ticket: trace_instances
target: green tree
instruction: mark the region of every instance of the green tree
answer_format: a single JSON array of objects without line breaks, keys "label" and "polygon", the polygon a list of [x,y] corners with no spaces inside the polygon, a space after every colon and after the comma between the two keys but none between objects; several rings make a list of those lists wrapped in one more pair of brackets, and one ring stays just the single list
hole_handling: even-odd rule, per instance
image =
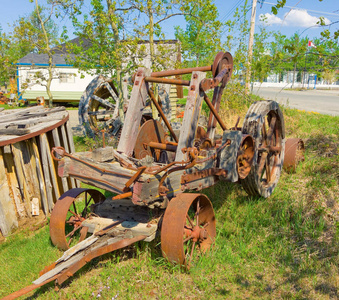
[{"label": "green tree", "polygon": [[[129,53],[134,53],[137,45],[137,40],[126,30],[126,25],[130,24],[131,13],[135,6],[126,6],[118,1],[106,0],[92,0],[90,4],[90,10],[89,14],[81,14],[82,1],[78,1],[78,6],[71,15],[73,24],[76,31],[75,34],[79,37],[77,42],[68,44],[69,51],[75,54],[74,66],[85,72],[108,75],[115,79],[119,90],[122,91],[122,79],[125,73],[134,65],[133,61],[129,60]],[[125,68],[121,68],[124,64]]]},{"label": "green tree", "polygon": [[19,59],[27,54],[32,50],[30,44],[24,41],[18,41],[14,40],[10,33],[8,34],[2,32],[0,27],[0,82],[3,84],[8,85],[10,78],[15,78],[16,74],[16,68],[15,64]]},{"label": "green tree", "polygon": [[268,39],[271,35],[271,33],[267,31],[264,26],[260,26],[260,29],[259,33],[254,35],[254,45],[253,49],[252,68],[252,78],[251,82],[256,80],[262,83],[267,76],[271,73],[271,54],[269,48],[269,44]]},{"label": "green tree", "polygon": [[[49,0],[47,8],[39,5],[38,0],[34,0],[35,8],[33,12],[27,17],[23,17],[19,19],[13,30],[13,39],[21,44],[26,45],[30,48],[30,51],[40,54],[43,54],[47,56],[47,72],[37,71],[33,79],[35,84],[39,84],[45,87],[49,99],[49,106],[52,107],[53,103],[53,95],[50,88],[52,81],[55,77],[53,73],[54,66],[53,59],[55,48],[61,41],[63,41],[61,37],[58,37],[57,27],[55,23],[52,19],[52,17],[58,14],[57,8],[61,6],[61,2],[65,5],[71,1],[67,0]],[[26,86],[29,84],[26,81]],[[33,2],[33,0],[28,1]]]},{"label": "green tree", "polygon": [[198,0],[200,1],[186,1],[181,8],[182,11],[190,11],[190,13],[185,15],[186,24],[186,28],[184,29],[178,26],[175,27],[175,37],[181,42],[183,55],[184,59],[194,64],[195,66],[204,65],[210,62],[214,57],[217,51],[222,50],[221,37],[221,29],[223,25],[218,19],[218,11],[213,1],[209,0],[204,1]]}]

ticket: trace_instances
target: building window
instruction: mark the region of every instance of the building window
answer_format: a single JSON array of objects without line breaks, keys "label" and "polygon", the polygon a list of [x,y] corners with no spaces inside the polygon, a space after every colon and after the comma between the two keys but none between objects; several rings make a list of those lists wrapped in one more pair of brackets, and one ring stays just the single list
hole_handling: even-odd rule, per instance
[{"label": "building window", "polygon": [[75,82],[75,78],[74,74],[68,73],[60,73],[59,76],[60,83],[73,83]]}]

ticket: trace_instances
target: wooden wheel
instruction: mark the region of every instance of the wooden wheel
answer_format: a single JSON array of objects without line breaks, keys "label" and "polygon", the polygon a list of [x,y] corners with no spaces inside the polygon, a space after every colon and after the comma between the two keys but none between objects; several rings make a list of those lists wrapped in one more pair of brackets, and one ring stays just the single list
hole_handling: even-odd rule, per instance
[{"label": "wooden wheel", "polygon": [[244,179],[241,182],[244,188],[249,195],[257,196],[261,196],[266,198],[270,196],[277,184],[280,177],[284,159],[285,141],[285,135],[283,114],[282,113],[277,102],[273,101],[260,101],[252,104],[247,113],[244,121],[242,134],[251,134],[255,142],[253,162],[249,175]]},{"label": "wooden wheel", "polygon": [[111,135],[117,135],[122,126],[122,122],[119,117],[119,110],[120,102],[118,93],[111,79],[107,79],[101,75],[92,80],[81,97],[79,105],[79,123],[85,126],[87,133],[93,135],[97,133],[101,130],[104,130]]},{"label": "wooden wheel", "polygon": [[173,263],[179,264],[189,269],[193,262],[197,258],[208,250],[214,241],[216,235],[215,214],[211,202],[205,195],[199,194],[181,194],[171,200],[165,212],[162,224],[161,233],[161,245],[163,256]]},{"label": "wooden wheel", "polygon": [[50,235],[53,244],[62,250],[66,250],[77,243],[85,239],[88,231],[88,227],[83,227],[82,222],[87,218],[88,218],[91,212],[91,206],[94,204],[104,200],[105,198],[101,192],[92,189],[76,188],[68,191],[59,198],[56,203],[51,214],[50,223]]}]

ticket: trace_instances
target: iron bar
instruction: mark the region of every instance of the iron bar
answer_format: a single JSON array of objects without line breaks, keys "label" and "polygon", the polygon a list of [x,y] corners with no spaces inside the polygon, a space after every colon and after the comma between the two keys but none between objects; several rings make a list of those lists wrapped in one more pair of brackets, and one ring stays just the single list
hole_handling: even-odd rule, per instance
[{"label": "iron bar", "polygon": [[176,142],[178,143],[178,139],[173,130],[165,115],[162,110],[154,95],[154,94],[148,87],[148,93],[153,103],[156,107],[162,119],[165,123],[167,127],[171,134],[171,135],[175,141]]},{"label": "iron bar", "polygon": [[204,91],[204,99],[206,103],[210,109],[213,114],[213,115],[220,125],[222,127],[223,131],[226,130],[226,126],[222,120],[221,119],[218,113],[211,102],[210,101],[208,97]]},{"label": "iron bar", "polygon": [[145,77],[145,81],[148,82],[160,83],[169,84],[181,85],[188,86],[190,85],[190,81],[189,80],[173,79],[163,78],[148,76],[149,77]]},{"label": "iron bar", "polygon": [[178,75],[190,74],[191,73],[194,71],[201,71],[205,72],[213,70],[212,69],[212,65],[209,66],[199,67],[180,69],[175,70],[171,70],[156,72],[152,72],[151,75],[153,77],[164,77]]}]

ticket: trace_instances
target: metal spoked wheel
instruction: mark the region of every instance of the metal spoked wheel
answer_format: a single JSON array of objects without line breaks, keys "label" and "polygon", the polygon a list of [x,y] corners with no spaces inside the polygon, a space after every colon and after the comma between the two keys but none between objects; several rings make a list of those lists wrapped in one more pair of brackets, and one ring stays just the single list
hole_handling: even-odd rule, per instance
[{"label": "metal spoked wheel", "polygon": [[119,106],[120,106],[118,93],[113,83],[112,79],[108,79],[100,75],[92,80],[81,97],[79,105],[79,123],[85,126],[87,133],[92,135],[96,134],[101,130],[103,130],[111,135],[117,135],[122,123],[119,117]]},{"label": "metal spoked wheel", "polygon": [[91,211],[91,207],[93,204],[106,200],[103,194],[97,190],[80,188],[76,188],[68,191],[59,198],[56,203],[51,214],[50,223],[50,234],[53,244],[62,250],[66,250],[86,238],[88,231],[88,227],[83,227],[82,222],[89,217]]},{"label": "metal spoked wheel", "polygon": [[266,198],[270,196],[277,184],[280,177],[284,159],[285,141],[285,129],[283,115],[277,102],[273,101],[259,101],[251,105],[246,115],[243,126],[243,134],[250,134],[254,138],[255,144],[253,163],[249,175],[244,179],[241,182],[246,192],[250,195],[257,196],[261,196]]},{"label": "metal spoked wheel", "polygon": [[199,194],[181,194],[171,200],[165,212],[162,224],[161,235],[161,245],[163,256],[173,263],[179,264],[187,269],[189,269],[199,256],[206,252],[213,243],[216,235],[215,214],[211,202],[205,195]]}]

